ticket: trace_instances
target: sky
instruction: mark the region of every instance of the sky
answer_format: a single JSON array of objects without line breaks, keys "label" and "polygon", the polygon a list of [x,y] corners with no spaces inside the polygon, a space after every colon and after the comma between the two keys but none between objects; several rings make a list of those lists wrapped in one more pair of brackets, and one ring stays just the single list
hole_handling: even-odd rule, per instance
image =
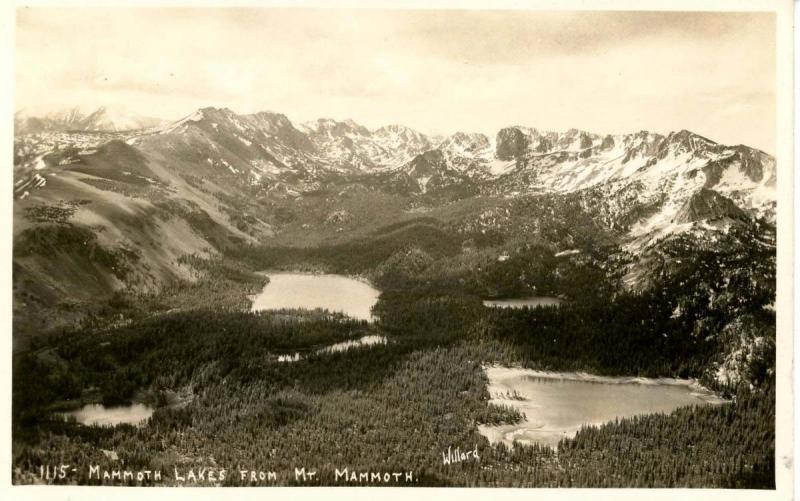
[{"label": "sky", "polygon": [[319,118],[352,119],[371,128],[398,123],[429,133],[481,132],[493,135],[503,126],[522,125],[547,130],[579,129],[605,134],[688,129],[724,144],[745,144],[775,153],[775,16],[763,13],[575,12],[532,11],[203,8],[142,9],[33,7],[17,9],[15,108],[34,115],[76,107],[120,106],[142,115],[176,120],[204,106],[227,107],[238,113],[273,111],[284,113],[296,124]]}]

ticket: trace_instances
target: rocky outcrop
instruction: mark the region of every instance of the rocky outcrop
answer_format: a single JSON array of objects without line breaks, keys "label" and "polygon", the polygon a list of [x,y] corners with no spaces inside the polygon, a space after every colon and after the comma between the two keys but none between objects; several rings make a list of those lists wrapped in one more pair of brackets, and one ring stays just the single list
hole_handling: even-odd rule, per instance
[{"label": "rocky outcrop", "polygon": [[528,147],[528,138],[520,129],[511,127],[502,129],[498,132],[497,137],[496,155],[499,160],[513,160],[523,157]]},{"label": "rocky outcrop", "polygon": [[675,156],[687,153],[697,153],[712,149],[716,146],[716,143],[704,137],[684,129],[680,131],[670,133],[659,146],[659,150],[657,156],[660,159],[671,155]]},{"label": "rocky outcrop", "polygon": [[659,134],[651,133],[647,131],[640,131],[640,132],[626,136],[624,142],[626,153],[621,163],[626,163],[637,157],[651,157],[655,155],[660,151],[662,143],[665,138]]},{"label": "rocky outcrop", "polygon": [[704,220],[714,220],[724,218],[743,219],[747,217],[743,210],[738,207],[732,200],[710,189],[702,188],[688,199],[677,212],[674,222],[679,223],[686,223]]},{"label": "rocky outcrop", "polygon": [[591,148],[593,144],[592,138],[587,134],[585,133],[581,133],[580,136],[580,148],[583,149]]},{"label": "rocky outcrop", "polygon": [[741,145],[736,147],[741,163],[741,169],[749,178],[755,182],[759,182],[763,179],[764,173],[764,168],[762,160],[762,154],[757,150]]},{"label": "rocky outcrop", "polygon": [[306,152],[314,152],[314,146],[307,135],[296,128],[287,117],[283,114],[268,112],[260,112],[249,116],[253,119],[252,120],[265,134],[274,136],[288,146],[295,149]]},{"label": "rocky outcrop", "polygon": [[602,150],[606,150],[614,148],[615,144],[614,138],[610,135],[606,135],[602,141],[600,148]]},{"label": "rocky outcrop", "polygon": [[435,149],[416,156],[410,165],[409,174],[413,177],[430,176],[438,172],[447,168],[447,163],[441,150]]}]

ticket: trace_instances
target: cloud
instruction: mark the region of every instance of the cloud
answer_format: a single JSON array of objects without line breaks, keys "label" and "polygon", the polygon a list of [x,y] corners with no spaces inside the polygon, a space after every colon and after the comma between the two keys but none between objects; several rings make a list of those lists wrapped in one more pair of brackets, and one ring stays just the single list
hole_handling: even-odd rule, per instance
[{"label": "cloud", "polygon": [[373,127],[394,121],[425,130],[473,130],[491,132],[512,122],[550,129],[575,127],[602,132],[625,132],[645,128],[665,132],[673,128],[690,128],[724,142],[749,142],[768,151],[774,150],[775,84],[774,16],[756,13],[571,12],[300,9],[165,9],[49,8],[19,8],[17,20],[17,108],[48,109],[120,101],[143,114],[177,118],[205,105],[227,106],[242,113],[269,109],[286,113],[297,122],[324,116],[355,119]]}]

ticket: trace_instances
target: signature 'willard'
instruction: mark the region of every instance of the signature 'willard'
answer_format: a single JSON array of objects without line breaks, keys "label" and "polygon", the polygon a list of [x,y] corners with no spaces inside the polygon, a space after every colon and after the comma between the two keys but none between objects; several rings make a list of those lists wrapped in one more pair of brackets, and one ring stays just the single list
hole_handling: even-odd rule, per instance
[{"label": "signature 'willard'", "polygon": [[479,460],[480,458],[478,452],[477,444],[473,450],[462,452],[458,446],[454,451],[451,447],[448,447],[447,451],[442,452],[443,464],[446,465],[462,462],[472,459]]}]

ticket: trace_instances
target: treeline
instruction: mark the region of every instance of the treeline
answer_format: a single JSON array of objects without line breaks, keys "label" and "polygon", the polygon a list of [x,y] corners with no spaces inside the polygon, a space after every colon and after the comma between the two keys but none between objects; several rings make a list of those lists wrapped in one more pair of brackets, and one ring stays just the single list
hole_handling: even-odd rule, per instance
[{"label": "treeline", "polygon": [[250,364],[258,366],[282,353],[294,353],[373,333],[374,329],[368,323],[325,312],[302,312],[257,313],[202,309],[159,315],[105,331],[60,332],[57,347],[34,351],[15,362],[13,399],[14,416],[24,423],[33,423],[40,419],[47,419],[48,405],[64,399],[77,399],[87,388],[98,388],[104,403],[113,405],[130,401],[136,391],[147,388],[157,392],[203,382],[195,376],[211,366],[223,377],[231,373],[242,375],[247,373]]},{"label": "treeline", "polygon": [[436,257],[451,256],[460,252],[462,238],[439,223],[424,219],[385,228],[368,238],[362,238],[331,246],[303,247],[243,246],[228,253],[231,257],[250,263],[255,269],[278,269],[306,264],[323,267],[332,273],[357,274],[362,273],[387,259],[399,249],[417,247]]},{"label": "treeline", "polygon": [[488,308],[475,296],[435,296],[396,293],[382,295],[374,310],[383,329],[399,338],[414,339],[421,343],[446,344],[463,340],[503,347],[483,354],[486,362],[518,365],[539,370],[584,371],[604,375],[630,375],[650,377],[697,378],[721,391],[728,392],[732,390],[714,381],[714,369],[731,346],[731,338],[746,334],[773,341],[764,342],[737,366],[747,384],[761,386],[774,372],[774,314],[763,309],[755,316],[736,317],[726,330],[700,336],[675,314],[676,300],[666,300],[660,292],[620,294],[606,301],[586,299],[566,302],[557,307],[515,308]]},{"label": "treeline", "polygon": [[680,408],[670,415],[652,414],[623,419],[597,427],[587,427],[579,431],[575,438],[561,441],[559,445],[559,461],[571,471],[567,485],[585,485],[608,487],[632,487],[641,486],[666,487],[775,488],[774,442],[775,438],[775,393],[774,380],[767,380],[761,392],[751,392],[742,385],[735,396],[735,403],[729,405]]},{"label": "treeline", "polygon": [[619,287],[619,278],[608,271],[603,263],[611,249],[606,249],[576,256],[556,256],[558,247],[540,238],[505,237],[494,231],[466,231],[454,225],[423,218],[382,228],[369,237],[329,246],[310,247],[247,246],[228,252],[230,258],[246,262],[251,268],[260,270],[279,269],[301,270],[366,276],[382,291],[459,295],[465,294],[486,297],[515,297],[535,295],[557,295],[598,298],[611,296]]},{"label": "treeline", "polygon": [[[220,353],[214,363],[195,365],[198,360],[188,356],[184,370],[195,397],[185,406],[159,408],[145,428],[123,425],[112,428],[87,427],[57,420],[28,424],[28,434],[15,434],[14,465],[21,472],[37,472],[39,465],[62,461],[72,464],[98,464],[105,468],[124,466],[131,469],[220,467],[232,470],[258,467],[288,473],[299,463],[327,473],[316,485],[333,485],[333,469],[404,471],[413,470],[421,486],[601,487],[614,486],[772,487],[772,448],[774,444],[774,394],[769,383],[761,392],[740,391],[732,405],[682,409],[670,415],[647,416],[582,430],[574,439],[563,441],[557,454],[547,447],[516,445],[512,450],[502,445],[492,446],[477,431],[476,424],[516,422],[520,415],[507,409],[487,405],[486,378],[481,368],[481,359],[496,356],[489,342],[455,341],[446,346],[418,349],[400,339],[390,344],[329,355],[312,356],[293,363],[280,363],[258,355],[228,368],[228,361],[241,360],[241,353]],[[444,466],[440,454],[453,445],[467,449],[478,448],[480,461]],[[152,372],[165,383],[173,369],[152,367]],[[293,485],[292,475],[282,475],[276,485]],[[237,476],[230,475],[225,485],[242,485]],[[201,347],[215,343],[201,336],[195,340]],[[108,458],[101,450],[115,451],[120,462]],[[16,482],[32,482],[32,477],[19,473]],[[80,483],[99,483],[84,476],[74,479]]]},{"label": "treeline", "polygon": [[574,302],[557,307],[544,307],[529,309],[496,308],[491,311],[482,325],[480,335],[508,342],[515,346],[524,366],[544,370],[577,370],[606,375],[670,376],[684,378],[701,376],[717,346],[715,338],[696,338],[671,317],[672,308],[660,298],[647,294],[623,294],[605,304]]},{"label": "treeline", "polygon": [[[322,249],[247,248],[218,262],[186,258],[200,273],[195,284],[178,284],[164,295],[142,299],[121,295],[109,313],[121,312],[125,321],[95,324],[63,333],[14,360],[13,409],[15,483],[30,483],[39,465],[65,463],[136,469],[187,467],[263,468],[287,472],[302,463],[330,473],[336,468],[416,472],[420,486],[604,487],[609,486],[774,487],[774,312],[767,307],[774,298],[774,256],[740,236],[723,250],[700,247],[690,240],[675,240],[654,274],[656,286],[642,293],[621,293],[618,273],[596,253],[557,257],[547,242],[512,238],[475,240],[426,220],[383,229],[370,239]],[[734,364],[742,377],[723,388],[735,400],[728,405],[681,409],[672,414],[643,416],[583,430],[555,451],[547,447],[490,445],[477,431],[478,424],[514,423],[522,417],[511,409],[490,405],[483,365],[491,363],[555,370],[578,370],[611,375],[710,377],[709,370],[730,359],[739,338],[757,347]],[[261,288],[266,279],[251,270],[301,266],[369,276],[385,290],[374,310],[379,322],[370,324],[319,311],[247,312],[247,295]],[[87,427],[55,417],[53,410],[90,401],[118,403],[142,398],[143,393],[159,406],[146,426]],[[484,307],[481,299],[491,287],[494,294],[559,293],[570,299],[559,308],[497,309]],[[369,334],[387,336],[389,343],[329,354],[316,353],[316,348]],[[480,461],[444,466],[440,454],[451,447],[479,448]],[[304,354],[295,362],[279,362],[277,354]],[[168,405],[176,392],[185,396],[179,404]],[[280,478],[278,485],[292,485],[292,478]],[[102,451],[115,451],[118,461]],[[226,484],[239,485],[235,475]]]}]

